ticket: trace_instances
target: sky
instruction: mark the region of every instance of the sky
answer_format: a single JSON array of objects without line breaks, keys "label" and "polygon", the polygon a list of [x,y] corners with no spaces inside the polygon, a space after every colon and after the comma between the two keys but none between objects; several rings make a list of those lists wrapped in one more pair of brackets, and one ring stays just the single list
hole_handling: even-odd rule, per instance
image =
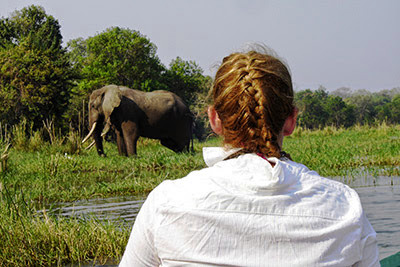
[{"label": "sky", "polygon": [[87,38],[100,33],[110,27],[117,26],[138,31],[157,46],[157,54],[163,64],[167,66],[178,56],[185,60],[194,60],[203,70],[205,75],[213,76],[223,57],[240,50],[248,43],[257,43],[266,45],[276,51],[289,65],[295,90],[310,89],[314,90],[322,86],[331,91],[346,86],[353,90],[364,89],[375,92],[400,86],[400,1],[396,0],[346,0],[297,0],[279,1],[253,0],[131,0],[0,0],[0,17],[9,17],[12,12],[33,4],[42,6],[48,15],[55,17],[59,22],[64,43],[79,37]]}]

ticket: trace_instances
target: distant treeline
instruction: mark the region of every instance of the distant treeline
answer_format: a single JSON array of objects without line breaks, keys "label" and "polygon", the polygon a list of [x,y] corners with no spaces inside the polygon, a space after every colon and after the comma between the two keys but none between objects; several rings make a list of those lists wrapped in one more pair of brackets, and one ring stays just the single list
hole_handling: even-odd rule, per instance
[{"label": "distant treeline", "polygon": [[322,128],[326,126],[349,127],[358,124],[362,125],[367,124],[379,124],[383,122],[394,124],[400,124],[400,87],[394,88],[390,90],[382,90],[378,92],[372,93],[366,90],[358,90],[353,92],[350,88],[340,88],[330,93],[329,94],[325,88],[321,87],[317,91],[305,90],[296,92],[295,97],[296,104],[299,109],[298,124],[303,127],[313,129],[318,128]]},{"label": "distant treeline", "polygon": [[[79,38],[69,41],[65,47],[62,44],[62,37],[58,20],[47,14],[42,7],[33,5],[14,12],[8,18],[0,18],[0,124],[11,126],[25,120],[35,129],[43,126],[43,121],[50,120],[58,127],[64,131],[80,129],[86,129],[87,100],[91,92],[107,84],[116,84],[146,91],[150,91],[162,89],[174,92],[184,99],[196,116],[197,124],[204,130],[206,123],[204,111],[207,104],[207,93],[212,83],[212,77],[203,75],[203,71],[193,60],[186,61],[179,57],[171,61],[169,66],[164,66],[157,55],[157,46],[138,31],[116,27],[111,27],[89,38]],[[400,123],[400,103],[399,88],[374,93],[355,91],[341,88],[329,94],[323,88],[316,91],[308,90],[297,92],[295,99],[300,111],[299,124],[304,127],[315,128],[331,125],[347,127],[358,123],[362,124],[383,121],[394,123]]]}]

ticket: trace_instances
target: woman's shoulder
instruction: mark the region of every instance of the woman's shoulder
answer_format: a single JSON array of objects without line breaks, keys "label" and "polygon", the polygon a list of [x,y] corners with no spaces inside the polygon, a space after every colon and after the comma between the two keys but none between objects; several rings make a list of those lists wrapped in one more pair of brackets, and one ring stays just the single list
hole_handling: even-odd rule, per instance
[{"label": "woman's shoulder", "polygon": [[[292,166],[296,166],[300,170],[299,177],[299,182],[302,188],[299,193],[309,195],[314,203],[315,209],[322,209],[331,213],[333,218],[338,218],[348,216],[360,217],[362,213],[362,207],[360,199],[357,192],[349,186],[341,182],[320,175],[315,171],[309,169],[305,166],[295,162]],[[316,205],[315,203],[319,203],[321,205]]]},{"label": "woman's shoulder", "polygon": [[192,199],[201,198],[201,196],[213,191],[215,186],[212,182],[208,177],[213,173],[210,169],[210,167],[199,170],[196,170],[191,172],[183,178],[165,180],[158,185],[150,194],[154,195],[160,206],[164,203],[168,203],[168,205],[180,205],[191,200]]}]

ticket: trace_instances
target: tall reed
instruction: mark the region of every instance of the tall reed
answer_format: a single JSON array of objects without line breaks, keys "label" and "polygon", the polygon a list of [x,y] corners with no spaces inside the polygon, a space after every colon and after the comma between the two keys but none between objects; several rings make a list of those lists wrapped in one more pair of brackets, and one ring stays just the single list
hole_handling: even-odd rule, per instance
[{"label": "tall reed", "polygon": [[83,220],[75,217],[71,218],[57,218],[53,216],[49,216],[45,212],[43,217],[38,216],[35,207],[25,199],[23,192],[13,189],[10,190],[0,182],[0,266],[64,266],[69,263],[81,265],[90,262],[103,264],[111,259],[117,262],[120,258],[125,247],[129,236],[129,230],[127,225],[121,224],[114,222],[100,221],[94,217]]}]

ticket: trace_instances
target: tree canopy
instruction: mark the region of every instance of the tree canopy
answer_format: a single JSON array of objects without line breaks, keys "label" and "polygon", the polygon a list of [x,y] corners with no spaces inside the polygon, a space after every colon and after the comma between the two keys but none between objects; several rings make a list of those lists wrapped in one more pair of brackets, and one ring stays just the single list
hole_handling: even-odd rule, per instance
[{"label": "tree canopy", "polygon": [[192,105],[196,102],[199,93],[202,94],[207,94],[208,87],[206,81],[208,80],[203,75],[203,70],[193,61],[186,61],[179,57],[171,61],[169,68],[164,73],[162,82],[166,89],[171,91],[175,93],[185,100],[186,104]]},{"label": "tree canopy", "polygon": [[11,125],[18,122],[21,118],[25,118],[37,125],[41,125],[43,119],[54,116],[61,116],[67,107],[71,82],[74,77],[71,66],[66,55],[66,50],[61,47],[62,38],[58,21],[45,13],[43,8],[35,6],[30,6],[14,13],[11,17],[0,19],[0,67],[0,109],[0,121]]},{"label": "tree canopy", "polygon": [[81,79],[78,83],[79,89],[88,92],[98,88],[107,84],[112,84],[123,85],[132,88],[140,88],[147,91],[156,86],[163,68],[156,54],[157,47],[147,38],[138,31],[116,27],[112,27],[97,35],[90,37],[85,40],[81,38],[68,42],[68,46],[70,58],[81,75]]}]

